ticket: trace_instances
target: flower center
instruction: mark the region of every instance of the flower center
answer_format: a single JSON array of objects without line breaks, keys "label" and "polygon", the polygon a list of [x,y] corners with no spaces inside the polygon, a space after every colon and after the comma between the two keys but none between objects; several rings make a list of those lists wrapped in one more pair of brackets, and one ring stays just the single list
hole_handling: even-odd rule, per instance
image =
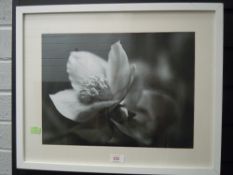
[{"label": "flower center", "polygon": [[81,82],[81,89],[79,93],[79,97],[78,97],[80,101],[81,102],[85,104],[90,104],[94,102],[100,101],[104,101],[111,100],[113,97],[110,87],[106,79],[101,77],[93,76],[94,77],[89,77],[88,79]]}]

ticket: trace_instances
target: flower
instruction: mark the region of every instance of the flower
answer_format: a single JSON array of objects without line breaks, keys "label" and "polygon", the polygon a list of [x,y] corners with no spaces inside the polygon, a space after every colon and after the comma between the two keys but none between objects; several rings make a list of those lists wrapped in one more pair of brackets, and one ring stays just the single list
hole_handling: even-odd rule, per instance
[{"label": "flower", "polygon": [[82,143],[86,144],[109,145],[126,145],[130,146],[135,145],[142,146],[163,145],[167,145],[166,140],[166,134],[169,128],[173,124],[177,117],[177,111],[176,102],[171,96],[160,90],[154,87],[149,86],[154,79],[149,64],[143,61],[137,62],[130,66],[127,55],[119,41],[111,45],[107,61],[92,53],[85,51],[79,51],[71,52],[67,64],[67,72],[72,88],[60,91],[54,94],[50,94],[49,96],[58,112],[65,117],[71,120],[72,126],[65,129],[59,134],[54,134],[52,140],[56,140],[64,137],[73,136],[78,139],[71,139]]},{"label": "flower", "polygon": [[70,53],[67,64],[67,73],[73,89],[68,89],[60,91],[54,94],[49,95],[54,105],[59,112],[65,117],[74,121],[81,122],[85,122],[96,116],[97,113],[103,109],[109,108],[115,105],[119,104],[123,101],[129,90],[134,78],[135,66],[129,64],[128,57],[119,41],[112,45],[108,55],[108,62],[96,55],[92,53],[84,51],[75,51]]}]

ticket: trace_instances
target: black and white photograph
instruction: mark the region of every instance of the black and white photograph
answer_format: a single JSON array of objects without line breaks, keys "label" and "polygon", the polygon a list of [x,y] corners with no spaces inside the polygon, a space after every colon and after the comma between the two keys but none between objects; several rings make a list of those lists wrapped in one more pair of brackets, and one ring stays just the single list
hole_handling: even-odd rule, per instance
[{"label": "black and white photograph", "polygon": [[195,32],[165,32],[161,33],[114,33],[42,34],[42,41],[42,144],[61,145],[104,146],[137,147],[184,148],[194,149],[194,113],[195,61]]}]

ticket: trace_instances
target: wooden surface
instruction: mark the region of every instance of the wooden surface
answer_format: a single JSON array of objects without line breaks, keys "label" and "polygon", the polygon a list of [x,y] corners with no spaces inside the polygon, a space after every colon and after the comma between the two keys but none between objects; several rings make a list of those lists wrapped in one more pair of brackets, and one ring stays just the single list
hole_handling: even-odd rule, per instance
[{"label": "wooden surface", "polygon": [[[229,175],[233,174],[233,77],[232,79],[233,73],[233,24],[232,26],[233,20],[233,0],[222,0],[218,1],[214,0],[198,0],[197,2],[224,2],[224,75],[223,80],[224,78],[223,93],[223,122],[222,129],[223,127],[222,138],[222,150],[221,171],[221,175]],[[47,4],[63,4],[65,0],[33,0],[35,1],[27,0],[17,0],[14,2],[18,5],[24,5]],[[73,3],[77,2],[84,3],[90,2],[89,3],[101,2],[105,3],[110,1],[107,0],[99,1],[82,0],[80,1],[74,0],[67,0],[66,4],[67,3]],[[127,0],[123,2],[126,2],[153,2],[150,0],[143,1],[137,0]],[[110,2],[122,2],[120,1],[114,0]],[[168,2],[176,2],[178,1],[171,0]],[[40,172],[35,173],[33,174],[44,174]],[[182,0],[181,2],[192,2],[188,1]],[[28,172],[29,175],[32,172]],[[18,173],[21,174],[20,170]],[[48,174],[50,173],[43,173]],[[13,162],[14,165],[14,159]]]}]

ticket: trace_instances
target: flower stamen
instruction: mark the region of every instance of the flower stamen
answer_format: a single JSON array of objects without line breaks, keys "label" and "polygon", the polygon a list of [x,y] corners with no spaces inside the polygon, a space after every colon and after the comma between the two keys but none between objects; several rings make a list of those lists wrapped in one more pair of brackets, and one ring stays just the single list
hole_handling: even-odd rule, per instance
[{"label": "flower stamen", "polygon": [[90,104],[99,101],[103,101],[112,100],[113,96],[109,85],[106,79],[102,77],[101,77],[94,76],[90,77],[80,83],[81,85],[81,89],[79,93],[79,101],[85,104]]}]

